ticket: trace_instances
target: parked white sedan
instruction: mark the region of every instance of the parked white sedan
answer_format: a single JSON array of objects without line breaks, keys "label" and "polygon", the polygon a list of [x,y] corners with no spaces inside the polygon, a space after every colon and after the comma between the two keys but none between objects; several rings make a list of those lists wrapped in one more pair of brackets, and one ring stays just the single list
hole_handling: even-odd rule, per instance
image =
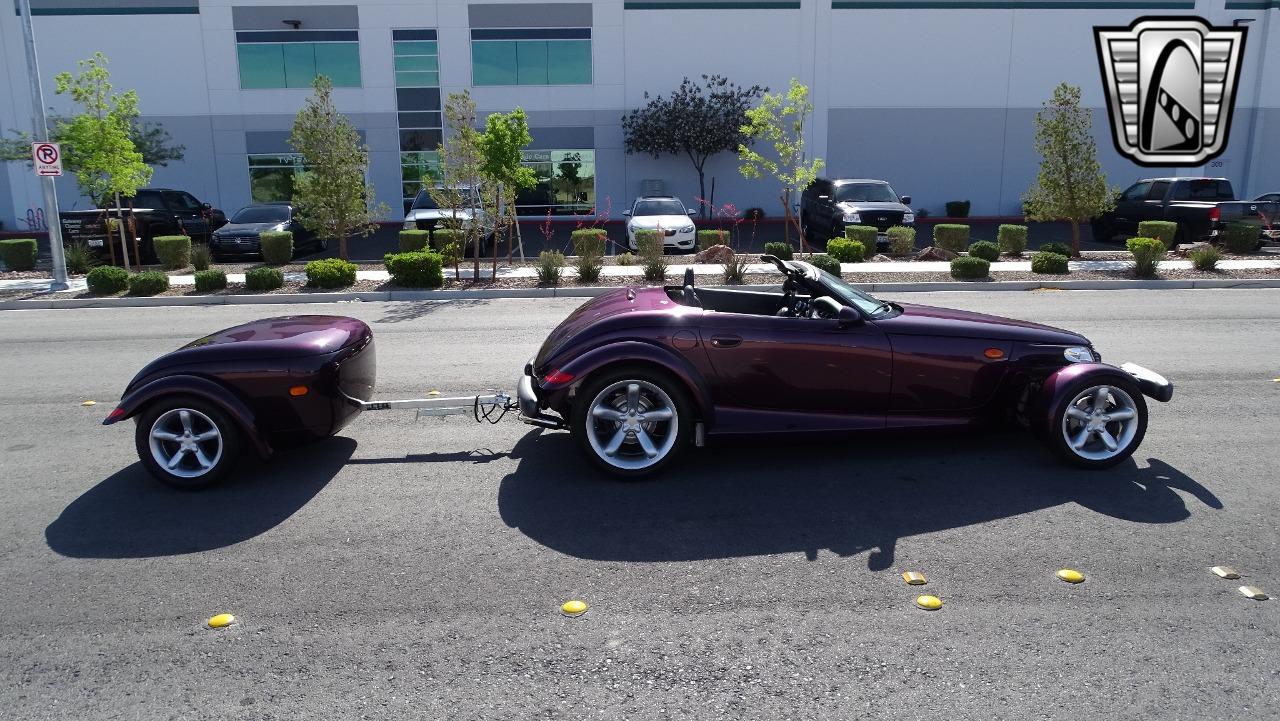
[{"label": "parked white sedan", "polygon": [[636,199],[631,209],[625,212],[627,244],[632,251],[638,250],[635,234],[637,230],[658,230],[664,234],[664,247],[686,251],[693,250],[696,246],[696,227],[690,216],[697,211],[687,210],[680,199],[670,196],[647,196]]}]

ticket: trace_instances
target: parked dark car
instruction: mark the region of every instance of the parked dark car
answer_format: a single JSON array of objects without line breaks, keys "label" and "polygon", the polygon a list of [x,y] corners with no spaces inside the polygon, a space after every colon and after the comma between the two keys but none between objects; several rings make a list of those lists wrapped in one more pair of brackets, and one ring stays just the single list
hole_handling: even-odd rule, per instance
[{"label": "parked dark car", "polygon": [[684,449],[717,435],[847,432],[972,426],[1009,419],[1034,428],[1061,459],[1084,468],[1106,468],[1131,456],[1145,434],[1148,414],[1143,395],[1167,402],[1172,396],[1171,383],[1139,365],[1105,365],[1087,338],[1068,330],[971,312],[879,300],[806,263],[763,257],[786,276],[781,292],[694,288],[692,273],[686,274],[684,287],[615,289],[588,301],[552,331],[519,380],[517,394],[522,417],[535,424],[571,430],[585,456],[603,470],[622,476],[642,476],[664,468]]},{"label": "parked dark car", "polygon": [[261,256],[261,233],[275,231],[287,231],[293,234],[295,255],[302,250],[317,252],[327,249],[327,242],[303,227],[296,217],[296,209],[291,203],[281,202],[247,206],[237,211],[227,223],[212,234],[210,249],[216,261],[233,256]]},{"label": "parked dark car", "polygon": [[1217,240],[1217,233],[1229,222],[1236,220],[1259,223],[1257,202],[1236,201],[1230,181],[1224,178],[1165,177],[1139,180],[1121,193],[1114,210],[1093,220],[1092,229],[1094,240],[1105,243],[1118,235],[1129,237],[1137,234],[1139,222],[1150,220],[1172,221],[1179,224],[1175,244]]},{"label": "parked dark car", "polygon": [[[157,236],[188,234],[195,242],[208,242],[213,231],[227,223],[225,213],[183,191],[160,188],[140,189],[135,196],[122,202],[124,218],[133,231],[128,250],[130,260],[136,263],[135,247],[144,264],[157,262],[151,240]],[[112,206],[93,210],[65,211],[60,213],[64,243],[81,242],[97,253],[100,259],[117,264],[123,261],[118,231],[108,240],[108,218],[120,217]]]},{"label": "parked dark car", "polygon": [[188,488],[203,487],[221,478],[234,466],[242,444],[250,447],[265,459],[279,449],[330,436],[340,430],[361,411],[348,399],[370,400],[375,382],[376,362],[372,330],[360,320],[334,316],[297,316],[266,319],[222,330],[192,342],[148,364],[129,383],[118,406],[103,421],[108,425],[136,417],[135,444],[140,459],[151,475],[168,484]]},{"label": "parked dark car", "polygon": [[914,213],[910,207],[911,196],[899,196],[886,181],[870,179],[830,179],[818,178],[802,192],[799,212],[802,230],[809,241],[820,241],[843,236],[845,225],[863,225],[875,227],[878,233],[877,247],[887,247],[886,231],[893,226],[913,226],[915,221]]}]

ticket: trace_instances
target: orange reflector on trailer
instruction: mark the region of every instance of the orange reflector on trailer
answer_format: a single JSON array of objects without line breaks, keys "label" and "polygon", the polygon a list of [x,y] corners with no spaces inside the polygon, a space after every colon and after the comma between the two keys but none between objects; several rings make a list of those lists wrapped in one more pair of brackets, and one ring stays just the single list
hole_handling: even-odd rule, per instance
[{"label": "orange reflector on trailer", "polygon": [[984,351],[984,356],[989,359],[999,359],[1004,357],[1004,351],[998,348],[989,348]]},{"label": "orange reflector on trailer", "polygon": [[294,386],[289,389],[289,393],[291,396],[298,397],[306,395],[309,391],[308,387],[304,385],[300,385],[298,386]]}]

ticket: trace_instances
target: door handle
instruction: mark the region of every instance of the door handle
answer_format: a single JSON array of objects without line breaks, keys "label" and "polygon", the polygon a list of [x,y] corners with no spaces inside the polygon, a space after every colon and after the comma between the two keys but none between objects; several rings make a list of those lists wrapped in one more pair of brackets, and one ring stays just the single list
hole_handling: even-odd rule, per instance
[{"label": "door handle", "polygon": [[712,346],[718,348],[730,348],[738,346],[742,341],[741,337],[733,335],[716,335],[711,338]]}]

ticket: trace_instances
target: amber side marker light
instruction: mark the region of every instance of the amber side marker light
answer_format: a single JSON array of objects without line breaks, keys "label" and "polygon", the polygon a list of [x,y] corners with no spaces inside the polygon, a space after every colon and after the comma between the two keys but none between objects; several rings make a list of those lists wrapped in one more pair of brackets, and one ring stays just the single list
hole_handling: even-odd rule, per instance
[{"label": "amber side marker light", "polygon": [[304,385],[300,385],[298,386],[294,386],[289,389],[289,393],[291,396],[298,397],[306,395],[309,391],[308,387]]},{"label": "amber side marker light", "polygon": [[984,356],[989,359],[999,359],[1004,357],[1004,351],[998,348],[989,348],[984,351]]}]

